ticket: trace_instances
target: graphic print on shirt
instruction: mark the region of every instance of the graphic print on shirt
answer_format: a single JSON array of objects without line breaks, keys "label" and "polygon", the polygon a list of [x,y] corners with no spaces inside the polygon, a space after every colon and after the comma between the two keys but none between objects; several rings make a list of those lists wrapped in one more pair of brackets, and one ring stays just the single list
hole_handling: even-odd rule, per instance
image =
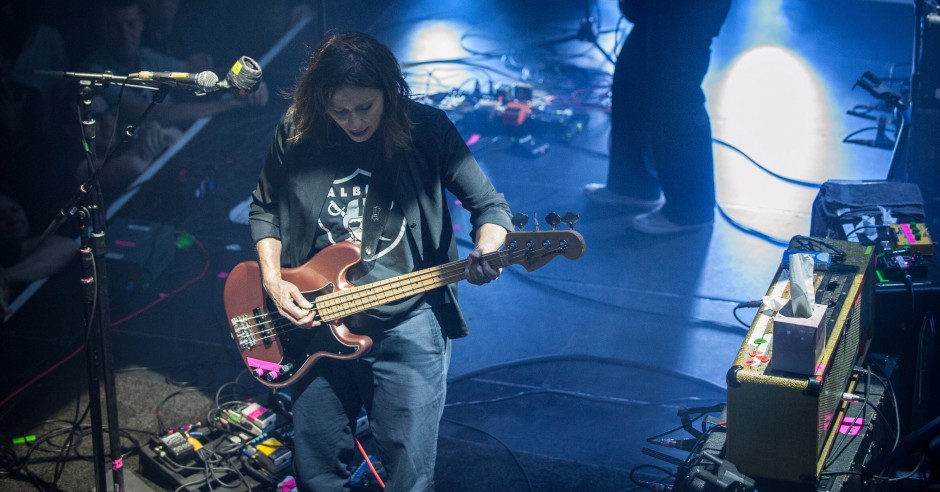
[{"label": "graphic print on shirt", "polygon": [[[365,201],[372,173],[358,168],[346,177],[337,178],[332,184],[323,211],[319,216],[318,225],[325,233],[330,244],[348,240],[361,241]],[[378,259],[387,254],[400,244],[406,230],[406,222],[396,203],[392,201],[387,223],[379,241],[374,259]]]}]

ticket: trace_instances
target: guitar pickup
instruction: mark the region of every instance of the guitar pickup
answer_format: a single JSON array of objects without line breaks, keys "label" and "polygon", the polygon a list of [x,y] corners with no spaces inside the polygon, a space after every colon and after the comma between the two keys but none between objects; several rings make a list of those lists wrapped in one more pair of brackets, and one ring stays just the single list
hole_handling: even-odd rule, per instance
[{"label": "guitar pickup", "polygon": [[266,348],[271,346],[274,335],[271,328],[272,324],[270,316],[267,312],[263,311],[259,308],[254,308],[253,313],[255,318],[257,321],[258,333],[262,342]]}]

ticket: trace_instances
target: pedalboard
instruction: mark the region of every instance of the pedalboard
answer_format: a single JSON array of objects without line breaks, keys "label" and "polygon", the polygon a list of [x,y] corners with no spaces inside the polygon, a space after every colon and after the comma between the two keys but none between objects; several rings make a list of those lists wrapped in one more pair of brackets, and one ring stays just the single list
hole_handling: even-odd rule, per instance
[{"label": "pedalboard", "polygon": [[223,464],[219,462],[213,463],[211,483],[206,483],[206,458],[199,456],[206,451],[197,453],[197,449],[215,450],[231,447],[235,438],[231,433],[215,432],[197,437],[180,432],[175,432],[162,437],[153,438],[149,444],[140,446],[139,472],[142,476],[166,489],[190,492],[208,492],[218,489],[218,483],[241,483],[255,490],[272,490],[277,483],[272,474],[269,480],[261,471],[261,463],[245,459],[237,460],[237,454]]},{"label": "pedalboard", "polygon": [[222,483],[231,484],[240,483],[251,489],[270,490],[289,473],[293,464],[293,426],[284,416],[257,403],[240,401],[228,403],[214,415],[212,425],[196,424],[173,428],[162,435],[152,437],[148,444],[140,447],[140,471],[152,481],[166,487],[170,490],[209,492]]}]

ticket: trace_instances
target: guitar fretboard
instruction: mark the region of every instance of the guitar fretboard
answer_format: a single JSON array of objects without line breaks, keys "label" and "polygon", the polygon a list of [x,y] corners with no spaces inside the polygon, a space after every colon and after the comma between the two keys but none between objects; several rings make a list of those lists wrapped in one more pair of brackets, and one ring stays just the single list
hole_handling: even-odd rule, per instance
[{"label": "guitar fretboard", "polygon": [[[457,261],[392,278],[323,295],[316,299],[316,308],[321,321],[328,322],[362,312],[372,308],[410,297],[466,279],[466,268],[468,260]],[[483,255],[482,259],[495,268],[503,268],[513,263],[510,251],[498,251]]]}]

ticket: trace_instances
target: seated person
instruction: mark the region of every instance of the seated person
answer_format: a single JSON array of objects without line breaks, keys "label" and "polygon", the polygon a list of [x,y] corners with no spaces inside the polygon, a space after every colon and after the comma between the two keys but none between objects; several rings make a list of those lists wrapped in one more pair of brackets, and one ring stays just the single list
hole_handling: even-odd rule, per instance
[{"label": "seated person", "polygon": [[[95,147],[99,165],[105,165],[97,179],[106,201],[113,199],[139,177],[158,156],[181,137],[181,131],[175,127],[166,127],[154,120],[146,120],[140,124],[131,140],[116,150],[116,154],[105,164],[104,159],[110,145],[115,147],[122,136],[121,132],[115,133],[116,117],[115,112],[101,95],[96,94],[92,99],[91,112],[98,126]],[[82,157],[75,172],[76,186],[87,180],[91,173],[86,159]],[[76,125],[68,125],[66,132],[76,133]],[[66,136],[71,141],[79,139],[80,135]],[[116,141],[111,143],[112,135]]]}]

